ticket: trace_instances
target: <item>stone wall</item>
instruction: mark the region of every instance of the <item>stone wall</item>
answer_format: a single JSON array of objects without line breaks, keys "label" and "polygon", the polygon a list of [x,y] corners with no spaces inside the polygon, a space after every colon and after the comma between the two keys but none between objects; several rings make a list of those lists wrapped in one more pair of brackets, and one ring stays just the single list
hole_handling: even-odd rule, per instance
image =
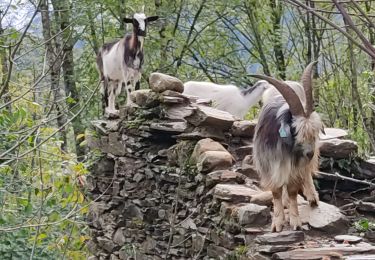
[{"label": "stone wall", "polygon": [[[94,259],[266,259],[276,252],[293,249],[293,246],[306,239],[303,232],[283,232],[281,237],[266,237],[270,229],[270,206],[272,197],[270,193],[261,191],[258,185],[257,175],[252,166],[252,138],[255,126],[254,122],[236,120],[232,115],[206,106],[197,99],[181,95],[184,86],[178,79],[155,73],[150,78],[151,90],[141,90],[131,93],[131,99],[138,105],[121,109],[119,118],[106,119],[93,122],[93,134],[88,140],[90,148],[101,153],[87,179],[87,192],[93,200],[88,218],[92,239],[86,243]],[[311,212],[305,201],[300,197],[300,212],[310,212],[302,216],[306,233],[309,229],[321,232],[346,233],[347,220],[336,207],[322,202],[316,212]],[[277,245],[287,242],[288,246],[276,246],[271,243],[276,240]]]}]

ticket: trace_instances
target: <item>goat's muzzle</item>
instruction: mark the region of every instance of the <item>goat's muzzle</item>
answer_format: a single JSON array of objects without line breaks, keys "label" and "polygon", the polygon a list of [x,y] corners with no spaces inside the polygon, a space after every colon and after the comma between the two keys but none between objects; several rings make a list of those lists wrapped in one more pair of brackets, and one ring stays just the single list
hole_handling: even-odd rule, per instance
[{"label": "goat's muzzle", "polygon": [[312,159],[314,155],[314,151],[310,151],[306,153],[306,157],[310,160]]},{"label": "goat's muzzle", "polygon": [[137,37],[138,36],[146,37],[146,31],[139,30],[137,33]]}]

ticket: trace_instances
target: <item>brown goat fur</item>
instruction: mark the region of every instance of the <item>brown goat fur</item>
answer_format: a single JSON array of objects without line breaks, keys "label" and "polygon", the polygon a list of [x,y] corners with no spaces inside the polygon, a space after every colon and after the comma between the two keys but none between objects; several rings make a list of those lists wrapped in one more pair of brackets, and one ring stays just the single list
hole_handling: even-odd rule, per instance
[{"label": "brown goat fur", "polygon": [[[314,105],[312,100],[306,100],[307,97],[313,97],[306,92],[311,91],[311,70],[313,62],[306,69],[302,78],[303,86],[297,82],[287,81],[283,82],[264,76],[256,76],[268,81],[276,87],[267,91],[265,94],[264,104],[261,111],[255,132],[254,141],[254,162],[261,179],[261,183],[264,188],[272,191],[273,196],[274,212],[272,224],[272,231],[281,231],[283,227],[285,219],[284,212],[284,205],[289,207],[289,223],[294,230],[301,227],[302,224],[299,216],[297,204],[297,196],[299,192],[303,192],[312,207],[318,204],[319,198],[314,186],[312,177],[318,168],[319,146],[318,148],[319,134],[322,128],[322,123],[319,115],[313,111],[313,107],[305,107]],[[289,200],[289,206],[283,200],[283,190],[287,193]]]}]

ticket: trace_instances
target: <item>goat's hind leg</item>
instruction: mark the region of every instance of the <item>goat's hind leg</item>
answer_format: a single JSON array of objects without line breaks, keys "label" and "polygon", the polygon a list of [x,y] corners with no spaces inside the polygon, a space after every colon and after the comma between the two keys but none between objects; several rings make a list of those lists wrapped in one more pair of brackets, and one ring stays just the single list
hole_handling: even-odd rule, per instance
[{"label": "goat's hind leg", "polygon": [[272,227],[271,225],[272,232],[278,232],[282,231],[283,227],[285,221],[284,208],[282,201],[282,192],[283,188],[281,187],[276,189],[272,190],[273,198],[274,214],[273,212]]},{"label": "goat's hind leg", "polygon": [[300,220],[298,209],[297,198],[299,187],[295,187],[297,186],[295,184],[291,184],[287,187],[289,199],[289,221],[290,225],[293,230],[301,229],[302,225],[301,218]]},{"label": "goat's hind leg", "polygon": [[109,82],[108,78],[103,76],[102,78],[103,78],[102,86],[100,91],[102,95],[102,105],[103,113],[104,115],[108,106],[109,96]]}]

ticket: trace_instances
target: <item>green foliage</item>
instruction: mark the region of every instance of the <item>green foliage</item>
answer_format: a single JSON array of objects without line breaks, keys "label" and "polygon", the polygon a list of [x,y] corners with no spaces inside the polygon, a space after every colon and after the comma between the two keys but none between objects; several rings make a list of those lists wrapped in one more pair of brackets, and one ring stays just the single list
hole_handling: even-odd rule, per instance
[{"label": "green foliage", "polygon": [[248,252],[249,248],[247,246],[243,245],[239,246],[237,246],[234,250],[234,252],[227,256],[226,259],[227,260],[239,260],[243,258],[241,257],[245,257],[247,252]]},{"label": "green foliage", "polygon": [[[184,1],[180,0],[150,1],[87,0],[77,1],[52,0],[53,5],[60,4],[63,8],[54,11],[50,4],[52,42],[61,47],[73,41],[73,67],[60,70],[60,91],[65,92],[64,71],[71,68],[77,96],[65,93],[59,102],[55,102],[48,65],[40,19],[35,19],[14,58],[9,58],[9,49],[13,51],[27,24],[6,24],[2,21],[21,20],[6,16],[24,12],[26,23],[36,8],[28,1],[12,1],[9,13],[1,20],[4,31],[0,31],[0,90],[8,74],[9,60],[13,60],[13,69],[8,88],[0,103],[0,259],[28,259],[33,252],[33,259],[65,258],[70,259],[86,259],[87,255],[84,243],[88,236],[84,220],[90,202],[84,195],[85,177],[91,164],[102,155],[96,151],[82,155],[79,150],[86,151],[90,121],[102,117],[101,95],[97,92],[89,99],[98,84],[98,73],[95,63],[95,52],[102,44],[123,37],[124,31],[131,32],[131,26],[125,27],[120,22],[122,18],[140,10],[144,4],[148,15],[158,15],[162,18],[148,27],[148,35],[145,41],[145,60],[140,88],[148,88],[148,77],[151,72],[158,71],[176,76],[183,80],[205,80],[220,83],[233,83],[244,88],[255,81],[247,75],[251,72],[280,75],[280,60],[274,53],[280,43],[286,65],[287,79],[298,80],[303,68],[318,47],[319,64],[318,73],[320,78],[316,80],[318,109],[327,127],[341,127],[349,130],[350,137],[358,142],[361,154],[368,154],[371,150],[369,136],[375,131],[370,122],[375,119],[373,91],[374,72],[367,56],[355,46],[349,48],[347,39],[335,30],[325,30],[326,24],[317,19],[313,32],[322,40],[309,48],[306,15],[292,6],[278,1],[241,0],[227,1]],[[195,144],[182,144],[178,161],[190,175],[196,173],[195,165],[188,160]],[[65,132],[58,130],[56,105],[62,103],[63,113],[69,120],[82,109],[80,116],[66,125]],[[127,127],[136,129],[149,118],[147,114],[140,114],[133,120],[126,123]],[[340,160],[334,166],[350,172],[355,165],[354,161]],[[71,7],[69,30],[62,31],[59,21],[67,19]],[[255,119],[260,110],[257,105],[248,112],[246,119]],[[354,17],[356,23],[365,34],[370,34],[370,28]],[[332,7],[326,3],[317,3],[316,7],[323,10]],[[65,133],[67,138],[67,151],[61,151]],[[246,254],[245,247],[236,249],[236,255]],[[134,250],[130,244],[124,247],[130,256]],[[357,85],[358,97],[354,96],[353,79]],[[278,15],[282,15],[280,24],[273,23]],[[357,75],[353,75],[351,67],[355,68]],[[354,57],[350,56],[348,50],[353,50]],[[367,222],[369,227],[373,227],[373,222]],[[39,81],[43,73],[47,74]],[[11,99],[11,105],[5,105]],[[125,102],[122,95],[120,102]]]},{"label": "green foliage", "polygon": [[354,227],[355,227],[357,231],[364,232],[371,230],[375,230],[375,222],[369,221],[369,220],[365,218],[366,219],[362,219],[354,223]]}]

